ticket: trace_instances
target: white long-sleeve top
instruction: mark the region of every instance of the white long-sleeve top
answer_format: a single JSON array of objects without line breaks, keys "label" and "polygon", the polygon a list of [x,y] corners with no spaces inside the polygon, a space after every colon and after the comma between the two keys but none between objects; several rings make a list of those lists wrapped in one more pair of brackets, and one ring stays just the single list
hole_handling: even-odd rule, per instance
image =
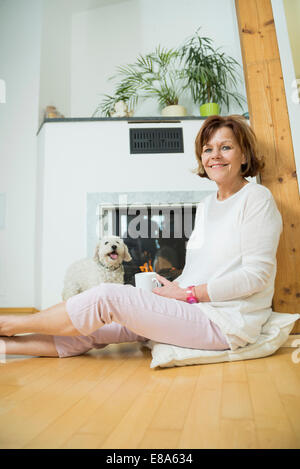
[{"label": "white long-sleeve top", "polygon": [[274,284],[276,272],[276,252],[282,228],[282,219],[272,195],[266,187],[253,183],[248,183],[239,191],[223,201],[219,201],[216,194],[210,195],[197,207],[194,229],[187,244],[186,261],[182,274],[177,278],[180,286],[185,288],[191,285],[207,284],[208,293],[211,301],[199,303],[198,307],[218,326],[226,337],[232,350],[256,341],[260,335],[262,326],[268,319],[272,311],[271,307],[274,290]]}]

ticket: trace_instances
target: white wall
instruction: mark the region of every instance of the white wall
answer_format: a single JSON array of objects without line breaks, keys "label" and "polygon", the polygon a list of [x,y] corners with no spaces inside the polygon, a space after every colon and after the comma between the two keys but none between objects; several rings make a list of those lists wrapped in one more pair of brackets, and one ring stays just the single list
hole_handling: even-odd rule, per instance
[{"label": "white wall", "polygon": [[49,105],[57,107],[58,111],[66,117],[70,116],[70,81],[71,83],[70,68],[71,34],[71,10],[70,1],[54,0],[45,0],[44,5],[42,31],[41,54],[40,84],[39,101],[39,122],[43,121],[45,109]]},{"label": "white wall", "polygon": [[33,307],[34,285],[33,275],[34,271],[35,233],[35,185],[36,163],[36,134],[38,122],[38,97],[39,83],[41,26],[42,4],[40,0],[7,0],[0,3],[0,77],[6,81],[6,104],[0,104],[0,193],[5,193],[5,226],[0,231],[0,307]]},{"label": "white wall", "polygon": [[[132,63],[140,53],[144,54],[153,51],[157,45],[168,48],[176,48],[201,26],[201,35],[208,36],[213,40],[216,47],[221,47],[228,54],[234,57],[242,65],[240,46],[234,0],[213,0],[209,2],[205,0],[125,0],[116,4],[106,5],[96,9],[74,14],[72,23],[71,110],[73,117],[80,117],[91,116],[99,103],[103,98],[102,94],[113,94],[114,87],[113,82],[108,81],[109,77],[115,74],[117,66]],[[148,101],[141,104],[136,111],[135,116],[160,115],[156,101]],[[199,115],[199,109],[188,100],[183,99],[190,115]],[[233,105],[230,112],[242,112],[238,106]],[[239,90],[245,96],[245,86],[241,83]],[[241,76],[243,80],[243,72],[241,67]],[[247,110],[246,102],[243,111]]]},{"label": "white wall", "polygon": [[72,16],[75,12],[88,11],[108,3],[112,4],[123,0],[38,0],[43,7],[42,39],[41,46],[41,59],[40,80],[39,103],[39,123],[43,121],[45,109],[50,105],[56,107],[58,111],[66,117],[71,117],[71,60],[72,38]]},{"label": "white wall", "polygon": [[300,135],[299,131],[300,125],[300,101],[297,97],[296,78],[295,70],[290,46],[286,20],[285,15],[284,5],[282,0],[272,0],[272,6],[280,55],[283,75],[290,123],[293,143],[297,175],[298,175],[298,188],[300,194],[300,185],[299,181],[300,175]]},{"label": "white wall", "polygon": [[292,56],[294,64],[295,71],[296,77],[300,79],[300,56],[299,52],[300,34],[299,28],[300,22],[300,0],[284,0],[283,2],[286,19],[289,39],[290,41]]}]

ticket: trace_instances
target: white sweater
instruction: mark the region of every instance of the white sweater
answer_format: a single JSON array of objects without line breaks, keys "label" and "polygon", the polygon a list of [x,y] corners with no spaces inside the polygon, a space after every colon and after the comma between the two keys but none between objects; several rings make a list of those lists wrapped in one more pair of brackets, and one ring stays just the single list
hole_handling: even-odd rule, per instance
[{"label": "white sweater", "polygon": [[197,305],[213,322],[217,324],[225,335],[232,350],[250,343],[254,343],[260,334],[262,325],[267,321],[272,312],[271,307],[274,290],[274,284],[276,272],[276,253],[282,227],[281,217],[271,193],[266,187],[253,183],[248,183],[239,191],[224,201],[218,201],[216,194],[206,197],[197,209],[194,229],[187,244],[186,261],[182,274],[176,279],[183,288],[192,285],[207,284],[208,292],[211,302],[204,302]]}]

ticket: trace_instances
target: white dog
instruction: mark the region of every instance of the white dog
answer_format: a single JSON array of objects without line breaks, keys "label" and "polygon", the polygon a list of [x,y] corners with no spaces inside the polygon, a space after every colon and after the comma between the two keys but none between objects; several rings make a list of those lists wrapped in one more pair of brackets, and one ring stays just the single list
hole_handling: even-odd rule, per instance
[{"label": "white dog", "polygon": [[122,239],[116,236],[103,237],[98,243],[96,247],[93,259],[83,259],[75,262],[67,269],[64,281],[64,288],[62,293],[62,297],[64,301],[73,296],[101,283],[124,283],[124,274],[123,261],[129,262],[132,259],[127,248]]}]

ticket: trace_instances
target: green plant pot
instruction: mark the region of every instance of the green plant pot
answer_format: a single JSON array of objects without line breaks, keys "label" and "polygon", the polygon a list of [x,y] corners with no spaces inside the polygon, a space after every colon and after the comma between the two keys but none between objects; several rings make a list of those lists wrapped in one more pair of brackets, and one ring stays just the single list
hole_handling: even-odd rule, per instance
[{"label": "green plant pot", "polygon": [[207,103],[200,106],[200,112],[201,116],[205,116],[218,115],[220,114],[220,108],[218,104],[216,103]]}]

